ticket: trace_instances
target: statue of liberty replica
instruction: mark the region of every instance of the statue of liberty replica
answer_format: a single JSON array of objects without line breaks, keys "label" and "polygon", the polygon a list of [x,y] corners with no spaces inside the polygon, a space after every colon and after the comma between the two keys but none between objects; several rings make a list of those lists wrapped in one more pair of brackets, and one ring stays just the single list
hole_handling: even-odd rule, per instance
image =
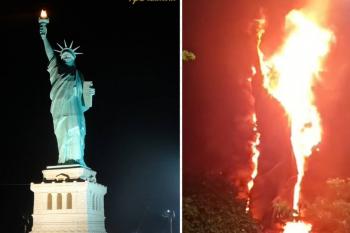
[{"label": "statue of liberty replica", "polygon": [[[41,22],[40,27],[40,33],[45,49],[46,54],[49,61],[48,70],[50,75],[51,91],[50,93],[51,105],[50,111],[52,115],[55,135],[57,139],[58,149],[59,153],[58,164],[79,164],[85,167],[84,156],[84,149],[85,145],[84,141],[86,132],[85,123],[84,112],[88,110],[91,105],[91,98],[95,90],[88,85],[84,85],[84,78],[82,74],[76,67],[75,61],[78,54],[82,54],[75,51],[80,47],[73,48],[73,41],[68,45],[65,40],[63,45],[58,44],[60,50],[53,50],[47,38],[47,25]],[[54,54],[54,51],[58,52],[58,55]]]},{"label": "statue of liberty replica", "polygon": [[39,19],[40,29],[40,34],[49,63],[48,70],[50,77],[51,89],[50,93],[51,105],[50,110],[52,115],[55,135],[57,139],[59,156],[57,165],[52,166],[48,166],[42,171],[43,175],[43,180],[39,183],[31,183],[30,188],[34,194],[33,219],[33,225],[31,233],[46,233],[50,232],[61,233],[69,232],[90,233],[106,233],[105,225],[104,204],[104,197],[107,192],[107,187],[101,184],[97,183],[96,172],[85,165],[84,158],[84,142],[86,131],[84,114],[92,105],[92,97],[95,93],[91,82],[84,81],[83,75],[76,67],[75,61],[78,54],[82,54],[77,52],[77,48],[73,48],[73,41],[68,46],[65,40],[62,45],[58,44],[59,49],[54,51],[47,38],[47,25],[50,21],[45,12],[43,10]]}]

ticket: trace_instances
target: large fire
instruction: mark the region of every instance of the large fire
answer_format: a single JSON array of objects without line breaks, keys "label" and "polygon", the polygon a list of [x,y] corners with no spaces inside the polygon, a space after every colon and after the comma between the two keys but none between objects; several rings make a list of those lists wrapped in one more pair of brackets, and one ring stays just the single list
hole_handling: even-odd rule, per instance
[{"label": "large fire", "polygon": [[[322,26],[315,15],[301,10],[292,10],[286,17],[285,29],[287,34],[282,46],[270,57],[266,60],[260,46],[261,38],[263,31],[258,32],[258,52],[263,79],[263,84],[268,93],[278,100],[285,110],[288,116],[291,130],[291,142],[297,167],[297,180],[294,189],[293,209],[299,214],[299,207],[301,183],[304,175],[305,164],[306,160],[321,141],[322,135],[321,120],[314,99],[313,87],[316,80],[320,78],[320,74],[324,60],[330,49],[330,45],[333,35],[331,31]],[[310,231],[308,225],[301,222],[286,224],[285,232],[301,233]]]}]

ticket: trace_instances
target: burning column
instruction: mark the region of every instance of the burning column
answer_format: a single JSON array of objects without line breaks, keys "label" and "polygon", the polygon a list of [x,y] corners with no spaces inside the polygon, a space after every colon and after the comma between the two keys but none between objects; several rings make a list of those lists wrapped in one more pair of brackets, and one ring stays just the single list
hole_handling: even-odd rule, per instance
[{"label": "burning column", "polygon": [[[297,181],[294,188],[293,208],[296,212],[295,217],[299,216],[300,212],[299,207],[301,185],[305,170],[305,163],[308,157],[312,155],[313,150],[318,146],[321,141],[322,135],[321,120],[314,99],[313,87],[315,82],[319,77],[323,62],[329,51],[333,35],[331,31],[321,26],[314,13],[300,10],[292,10],[286,17],[286,27],[287,35],[282,46],[269,59],[265,59],[260,47],[261,32],[258,44],[258,53],[261,67],[261,71],[264,79],[263,84],[268,93],[278,100],[285,110],[288,115],[291,129],[291,134],[290,138],[297,167]],[[285,233],[308,233],[311,229],[311,225],[300,222],[292,222],[285,225]]]},{"label": "burning column", "polygon": [[[260,143],[260,139],[261,135],[258,129],[257,116],[256,117],[255,103],[255,99],[253,93],[253,85],[252,87],[253,78],[256,78],[257,72],[255,66],[251,66],[252,76],[248,78],[249,84],[249,90],[252,96],[253,100],[253,112],[251,115],[251,119],[253,127],[254,141],[253,139],[250,143],[250,147],[252,155],[251,158],[251,162],[253,166],[252,172],[250,176],[250,179],[247,184],[248,192],[248,198],[246,206],[246,212],[248,213],[250,209],[251,200],[250,195],[252,190],[254,186],[255,180],[258,174],[258,169],[260,153],[259,147]],[[261,40],[261,37],[264,31],[265,19],[263,18],[264,19],[260,19],[256,20],[257,28],[257,35],[258,41],[257,48],[259,48]]]},{"label": "burning column", "polygon": [[[257,177],[258,173],[258,163],[260,155],[259,147],[260,143],[260,134],[258,130],[257,119],[256,114],[254,111],[251,116],[253,127],[254,140],[250,142],[251,154],[252,152],[251,162],[253,166],[253,169],[251,175],[250,174],[250,179],[247,184],[248,192],[248,198],[246,206],[246,212],[248,213],[250,209],[250,195],[251,191],[254,186],[255,178]],[[247,79],[250,83],[250,90],[252,93],[252,85],[251,87],[252,78]],[[253,76],[257,73],[254,67],[252,69],[252,74]]]}]

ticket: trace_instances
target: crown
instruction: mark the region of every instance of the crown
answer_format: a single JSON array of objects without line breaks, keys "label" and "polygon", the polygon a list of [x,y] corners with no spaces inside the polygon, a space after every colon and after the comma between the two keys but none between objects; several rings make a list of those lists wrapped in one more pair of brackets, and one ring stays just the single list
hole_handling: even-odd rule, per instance
[{"label": "crown", "polygon": [[60,50],[53,50],[59,53],[61,56],[63,53],[64,52],[70,52],[74,57],[75,59],[77,55],[83,54],[84,53],[76,52],[76,50],[81,46],[79,46],[75,48],[71,47],[73,46],[73,41],[71,42],[69,47],[68,47],[66,42],[64,39],[64,47],[57,43],[57,44],[60,48]]}]

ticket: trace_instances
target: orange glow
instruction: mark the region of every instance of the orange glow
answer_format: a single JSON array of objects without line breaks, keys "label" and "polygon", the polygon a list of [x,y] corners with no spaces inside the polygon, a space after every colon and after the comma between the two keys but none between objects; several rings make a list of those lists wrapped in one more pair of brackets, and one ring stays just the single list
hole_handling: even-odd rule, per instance
[{"label": "orange glow", "polygon": [[313,225],[306,223],[302,222],[298,221],[300,222],[289,222],[285,225],[283,233],[307,233],[311,232],[312,226]]},{"label": "orange glow", "polygon": [[[321,26],[312,12],[307,13],[300,10],[292,10],[286,17],[285,27],[287,35],[282,45],[277,52],[267,59],[265,59],[260,47],[261,38],[263,31],[258,35],[258,53],[260,60],[261,70],[264,79],[263,84],[268,93],[278,100],[285,110],[288,115],[291,132],[291,142],[297,167],[297,180],[294,189],[293,209],[299,212],[299,206],[301,183],[304,175],[305,163],[306,160],[321,142],[322,132],[320,116],[314,102],[313,87],[321,72],[323,62],[330,49],[330,45],[333,35],[331,31]],[[295,231],[284,231],[289,232],[297,233]],[[295,228],[299,225],[294,224]]]},{"label": "orange glow", "polygon": [[48,17],[47,14],[46,10],[41,10],[40,18],[47,18]]}]

